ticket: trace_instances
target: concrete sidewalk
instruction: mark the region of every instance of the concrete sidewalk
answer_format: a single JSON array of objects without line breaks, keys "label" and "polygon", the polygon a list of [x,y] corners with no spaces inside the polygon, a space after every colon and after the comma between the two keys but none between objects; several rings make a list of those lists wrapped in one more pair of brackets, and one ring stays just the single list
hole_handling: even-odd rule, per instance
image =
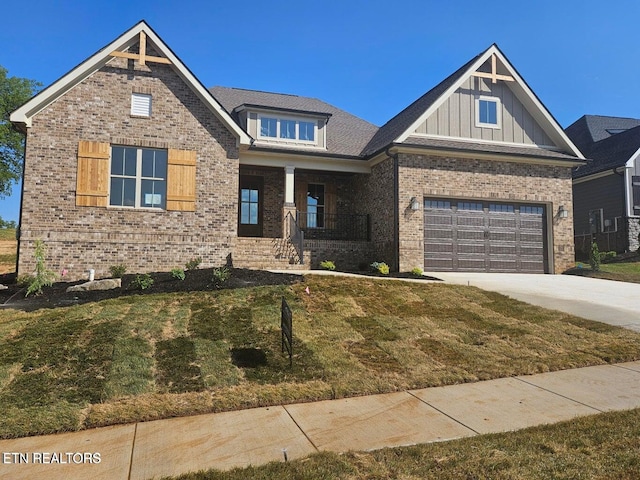
[{"label": "concrete sidewalk", "polygon": [[474,383],[387,394],[195,416],[89,430],[72,433],[0,441],[0,478],[23,479],[124,479],[141,480],[205,469],[227,469],[303,457],[318,451],[372,450],[387,447],[441,441],[487,433],[514,430],[612,410],[622,410],[640,407],[640,361],[623,364],[598,366]]}]

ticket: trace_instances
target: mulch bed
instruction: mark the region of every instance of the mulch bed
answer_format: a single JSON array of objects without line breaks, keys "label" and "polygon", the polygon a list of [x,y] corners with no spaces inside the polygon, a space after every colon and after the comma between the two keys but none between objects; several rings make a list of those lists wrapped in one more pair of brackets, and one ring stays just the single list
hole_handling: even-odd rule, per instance
[{"label": "mulch bed", "polygon": [[[55,308],[104,300],[127,295],[140,295],[175,292],[208,291],[268,285],[288,285],[303,281],[303,276],[295,274],[276,273],[260,270],[242,269],[238,268],[230,269],[232,275],[223,285],[217,286],[213,280],[213,268],[185,271],[186,278],[182,281],[172,277],[169,272],[155,272],[149,274],[154,281],[152,286],[144,290],[133,288],[131,284],[136,275],[130,274],[122,276],[122,288],[102,291],[65,292],[69,286],[85,283],[86,280],[74,282],[59,282],[50,287],[44,287],[42,295],[25,297],[25,288],[18,286],[15,282],[15,274],[8,274],[0,275],[0,284],[8,286],[8,290],[0,290],[0,306],[29,311],[45,308]],[[428,276],[415,276],[408,272],[392,272],[388,275],[383,275],[376,272],[366,271],[352,272],[369,277],[392,278],[407,278],[432,281],[441,279]]]},{"label": "mulch bed", "polygon": [[236,268],[232,269],[230,278],[219,287],[213,282],[213,268],[185,271],[186,279],[182,280],[173,278],[169,272],[155,272],[149,274],[154,281],[152,286],[144,290],[134,289],[131,284],[136,275],[123,275],[122,280],[122,288],[102,291],[65,292],[69,286],[85,283],[86,280],[75,282],[59,282],[50,287],[44,287],[42,295],[24,298],[25,288],[19,287],[15,282],[15,274],[0,275],[0,284],[10,287],[6,290],[0,290],[0,305],[21,310],[31,311],[43,308],[53,308],[98,301],[128,295],[139,295],[163,293],[197,291],[211,291],[221,289],[228,289],[267,285],[287,285],[303,281],[303,277],[299,275],[275,273],[259,270],[240,269]]}]

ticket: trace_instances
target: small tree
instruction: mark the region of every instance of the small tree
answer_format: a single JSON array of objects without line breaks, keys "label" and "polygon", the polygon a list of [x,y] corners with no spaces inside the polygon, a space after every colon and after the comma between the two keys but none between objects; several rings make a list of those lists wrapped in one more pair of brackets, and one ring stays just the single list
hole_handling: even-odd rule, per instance
[{"label": "small tree", "polygon": [[589,260],[589,262],[593,271],[599,271],[600,269],[600,262],[601,262],[599,249],[597,244],[596,242],[592,242]]},{"label": "small tree", "polygon": [[40,239],[36,239],[35,244],[34,255],[36,264],[35,275],[30,280],[25,296],[26,297],[31,294],[38,295],[42,294],[42,288],[45,286],[51,286],[55,278],[55,273],[47,268],[45,262],[46,248],[44,242]]}]

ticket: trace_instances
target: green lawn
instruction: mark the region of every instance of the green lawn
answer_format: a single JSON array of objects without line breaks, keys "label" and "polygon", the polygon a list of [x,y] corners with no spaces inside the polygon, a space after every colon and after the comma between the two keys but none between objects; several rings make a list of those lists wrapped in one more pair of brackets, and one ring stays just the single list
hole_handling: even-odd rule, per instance
[{"label": "green lawn", "polygon": [[571,273],[586,276],[611,280],[635,283],[640,283],[640,257],[636,261],[605,263],[600,264],[600,271],[594,272],[591,268],[588,263],[579,263],[578,268],[571,271]]},{"label": "green lawn", "polygon": [[373,452],[321,453],[287,463],[275,462],[266,465],[223,472],[215,471],[195,473],[177,477],[181,480],[290,480],[298,479],[315,480],[336,479],[475,480],[483,479],[498,480],[571,480],[578,479],[599,480],[634,480],[640,478],[640,409],[624,412],[605,413],[558,424],[531,428],[515,432],[478,436],[447,442],[388,449]]},{"label": "green lawn", "polygon": [[[462,286],[337,277],[309,276],[306,283],[219,291],[131,296],[95,303],[29,313],[6,309],[0,310],[0,435],[4,438],[201,413],[393,391],[467,382],[612,362],[640,360],[640,334],[519,302],[498,294]],[[287,297],[294,314],[294,359],[292,369],[281,351],[279,312],[281,296]]]}]

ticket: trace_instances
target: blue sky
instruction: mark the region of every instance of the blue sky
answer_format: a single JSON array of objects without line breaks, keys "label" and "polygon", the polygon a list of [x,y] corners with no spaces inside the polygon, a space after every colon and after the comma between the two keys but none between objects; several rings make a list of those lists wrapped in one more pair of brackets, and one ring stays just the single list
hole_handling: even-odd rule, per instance
[{"label": "blue sky", "polygon": [[[640,96],[637,92],[640,78],[640,51],[637,34],[640,3],[635,0],[608,2],[589,0],[492,1],[464,0],[327,0],[314,2],[288,1],[140,1],[52,1],[35,0],[28,2],[5,2],[2,9],[4,19],[0,34],[0,64],[9,70],[9,75],[34,79],[49,85],[143,18],[206,86],[222,85],[318,97],[379,126],[495,41],[537,95],[564,128],[584,114],[640,117]],[[0,200],[0,215],[6,220],[18,220],[20,190],[16,187],[12,196]]]}]

